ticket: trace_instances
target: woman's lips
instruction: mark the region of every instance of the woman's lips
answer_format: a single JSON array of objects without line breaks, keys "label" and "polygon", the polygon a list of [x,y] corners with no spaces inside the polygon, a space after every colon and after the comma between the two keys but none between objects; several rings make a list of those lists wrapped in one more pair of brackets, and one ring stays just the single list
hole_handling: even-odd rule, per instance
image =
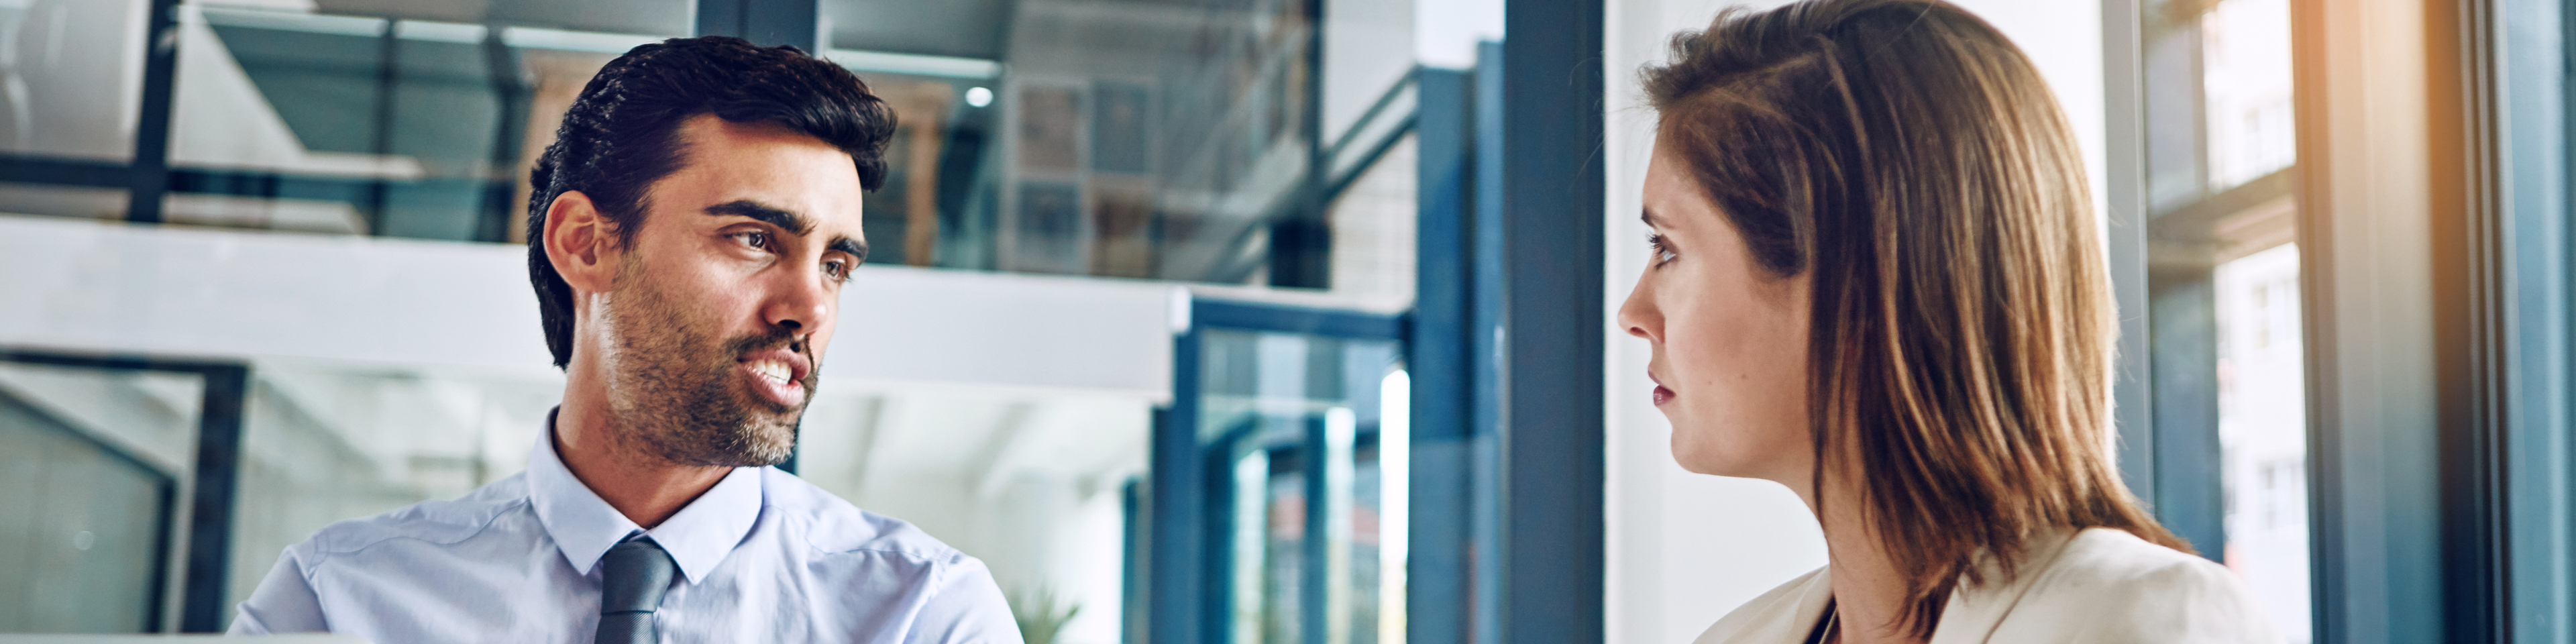
[{"label": "woman's lips", "polygon": [[1674,393],[1669,389],[1659,385],[1655,387],[1652,393],[1652,402],[1657,406],[1661,406],[1673,399]]}]

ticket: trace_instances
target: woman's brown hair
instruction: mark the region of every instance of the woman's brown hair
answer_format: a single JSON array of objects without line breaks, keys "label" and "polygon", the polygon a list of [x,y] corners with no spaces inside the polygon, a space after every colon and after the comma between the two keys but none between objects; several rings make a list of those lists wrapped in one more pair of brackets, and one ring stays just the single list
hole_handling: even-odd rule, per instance
[{"label": "woman's brown hair", "polygon": [[2096,220],[2071,132],[2047,86],[2024,54],[1987,22],[1940,0],[1810,0],[1763,12],[1727,11],[1705,29],[1673,38],[1671,63],[1642,70],[1643,85],[1660,118],[1657,146],[1681,164],[1744,240],[1756,263],[1776,277],[1809,275],[1813,291],[1809,389],[1818,490],[1828,483],[1824,463],[1856,463],[1864,529],[1875,531],[1907,585],[1902,628],[1928,638],[1954,588],[1988,582],[1979,555],[1990,554],[2002,579],[2013,577],[2030,539],[2063,528],[2109,527],[2188,553],[2191,548],[2158,524],[2119,481],[2111,441],[2109,384],[2117,329]]}]

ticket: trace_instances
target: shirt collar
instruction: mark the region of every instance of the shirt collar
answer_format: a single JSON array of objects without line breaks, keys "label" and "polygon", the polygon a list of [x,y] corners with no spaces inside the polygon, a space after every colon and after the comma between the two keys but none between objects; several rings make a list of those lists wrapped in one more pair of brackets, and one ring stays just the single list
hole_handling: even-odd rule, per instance
[{"label": "shirt collar", "polygon": [[757,520],[763,502],[761,468],[739,467],[652,530],[643,530],[593,492],[566,468],[554,448],[554,412],[549,412],[546,429],[531,452],[528,474],[531,504],[541,524],[575,570],[590,572],[610,547],[639,534],[651,537],[669,553],[690,583],[700,582],[745,538]]}]

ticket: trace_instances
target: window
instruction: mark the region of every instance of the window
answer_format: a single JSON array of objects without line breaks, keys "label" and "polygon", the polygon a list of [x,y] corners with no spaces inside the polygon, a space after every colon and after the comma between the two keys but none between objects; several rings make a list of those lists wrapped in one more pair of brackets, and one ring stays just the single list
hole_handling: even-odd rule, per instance
[{"label": "window", "polygon": [[2152,385],[2153,483],[2142,490],[2166,525],[2243,577],[2270,618],[2292,642],[2311,642],[2306,397],[2294,172],[2298,151],[2293,96],[2289,0],[2151,0],[2142,7],[2145,140],[2148,208],[2147,249]]}]

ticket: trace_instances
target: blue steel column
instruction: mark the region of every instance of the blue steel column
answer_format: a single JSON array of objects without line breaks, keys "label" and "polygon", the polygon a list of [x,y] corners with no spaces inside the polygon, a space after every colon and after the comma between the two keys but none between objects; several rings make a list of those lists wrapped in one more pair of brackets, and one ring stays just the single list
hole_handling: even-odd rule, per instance
[{"label": "blue steel column", "polygon": [[202,376],[203,389],[192,488],[180,632],[213,633],[225,630],[229,605],[226,592],[230,578],[230,562],[244,416],[250,387],[248,367],[237,365],[211,365],[196,369]]},{"label": "blue steel column", "polygon": [[1413,644],[1459,644],[1467,640],[1470,592],[1469,437],[1472,335],[1468,259],[1473,150],[1472,78],[1469,71],[1425,68],[1419,71],[1417,150],[1417,294],[1408,349],[1411,384],[1410,544],[1407,576],[1407,641]]},{"label": "blue steel column", "polygon": [[128,174],[129,188],[128,222],[157,223],[163,221],[163,199],[169,188],[169,146],[175,97],[175,71],[178,34],[177,15],[180,0],[151,0],[146,19],[145,57],[133,156]]},{"label": "blue steel column", "polygon": [[1333,504],[1329,475],[1331,456],[1330,443],[1325,426],[1328,421],[1321,417],[1309,417],[1301,421],[1303,454],[1300,466],[1303,478],[1304,507],[1297,594],[1298,640],[1301,644],[1325,644],[1330,641],[1332,580],[1329,575],[1329,558],[1332,547],[1330,525]]},{"label": "blue steel column", "polygon": [[1501,430],[1503,494],[1501,640],[1514,644],[1600,642],[1603,636],[1604,548],[1603,526],[1604,438],[1603,368],[1605,251],[1604,172],[1600,152],[1604,137],[1603,2],[1599,0],[1506,1],[1501,98],[1503,254],[1506,264],[1504,398]]},{"label": "blue steel column", "polygon": [[1502,46],[1491,42],[1480,45],[1475,89],[1475,175],[1469,251],[1473,299],[1469,332],[1471,369],[1469,455],[1469,630],[1467,642],[1494,644],[1502,641],[1503,550],[1501,518],[1504,506],[1501,431],[1506,422],[1504,376],[1509,366],[1503,308],[1507,303],[1505,270],[1508,263],[1503,245],[1503,86]]},{"label": "blue steel column", "polygon": [[1147,642],[1171,644],[1221,640],[1203,637],[1217,632],[1214,625],[1203,625],[1200,568],[1203,564],[1201,542],[1204,531],[1202,453],[1198,441],[1201,350],[1201,334],[1195,324],[1177,335],[1174,342],[1173,400],[1163,422],[1154,427],[1150,448],[1149,500],[1145,511],[1151,528],[1146,535],[1149,556],[1144,592],[1147,598]]},{"label": "blue steel column", "polygon": [[2498,160],[2504,208],[2497,226],[2505,261],[2504,333],[2507,385],[2501,469],[2506,473],[2505,532],[2508,632],[2501,640],[2525,642],[2576,642],[2576,533],[2576,488],[2569,428],[2576,418],[2576,333],[2569,323],[2576,308],[2576,270],[2569,258],[2576,241],[2568,216],[2569,134],[2568,34],[2576,31],[2566,6],[2557,0],[2502,0],[2494,8]]}]

